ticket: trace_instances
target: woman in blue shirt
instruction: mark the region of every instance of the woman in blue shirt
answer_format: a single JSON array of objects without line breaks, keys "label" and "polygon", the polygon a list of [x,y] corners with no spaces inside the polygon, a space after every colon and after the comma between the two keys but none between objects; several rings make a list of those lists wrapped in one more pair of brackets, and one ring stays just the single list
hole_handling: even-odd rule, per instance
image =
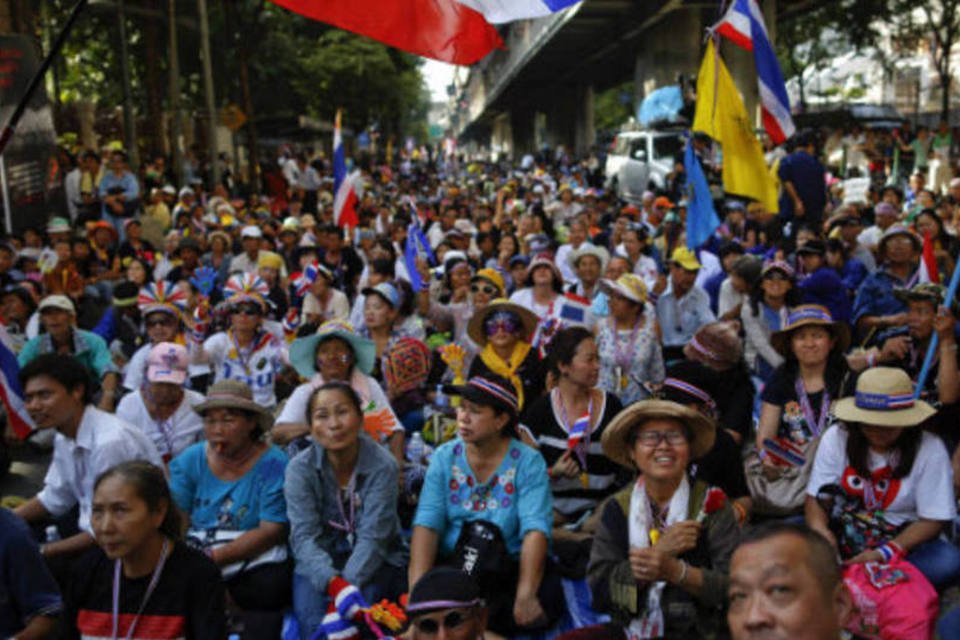
[{"label": "woman in blue shirt", "polygon": [[390,453],[363,432],[364,416],[361,401],[356,391],[345,381],[326,382],[313,391],[307,403],[306,419],[311,428],[312,444],[293,458],[287,468],[284,488],[291,527],[290,539],[296,562],[294,577],[294,606],[303,640],[309,639],[324,620],[332,581],[337,576],[357,587],[367,602],[396,597],[405,590],[403,582],[405,562],[397,513],[399,467]]},{"label": "woman in blue shirt", "polygon": [[[436,449],[429,465],[414,521],[409,578],[411,585],[436,564],[454,564],[476,576],[490,608],[491,630],[509,637],[521,630],[547,626],[562,615],[564,604],[558,576],[546,558],[552,524],[552,501],[546,465],[540,453],[517,440],[518,402],[512,385],[501,377],[472,377],[466,385],[452,390],[463,397],[457,413],[458,437]],[[515,594],[506,585],[516,586]]]},{"label": "woman in blue shirt", "polygon": [[202,548],[221,569],[229,595],[243,611],[244,624],[251,637],[278,637],[282,623],[282,610],[290,605],[291,573],[286,546],[287,517],[282,485],[287,458],[280,449],[265,442],[263,436],[273,423],[270,411],[255,402],[249,386],[238,380],[221,380],[210,387],[206,401],[193,408],[203,417],[205,441],[192,445],[170,462],[170,487],[175,503],[189,518],[188,538]]}]

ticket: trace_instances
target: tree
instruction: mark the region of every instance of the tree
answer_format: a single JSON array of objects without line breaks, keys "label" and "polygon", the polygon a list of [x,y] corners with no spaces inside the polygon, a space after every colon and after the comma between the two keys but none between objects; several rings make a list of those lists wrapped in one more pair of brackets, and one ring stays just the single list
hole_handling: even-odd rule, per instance
[{"label": "tree", "polygon": [[948,119],[950,107],[950,89],[953,83],[951,59],[951,52],[960,37],[960,0],[926,0],[919,2],[908,0],[890,0],[893,19],[893,34],[901,46],[916,50],[921,43],[928,41],[931,59],[938,74],[941,101],[940,110],[942,119]]}]

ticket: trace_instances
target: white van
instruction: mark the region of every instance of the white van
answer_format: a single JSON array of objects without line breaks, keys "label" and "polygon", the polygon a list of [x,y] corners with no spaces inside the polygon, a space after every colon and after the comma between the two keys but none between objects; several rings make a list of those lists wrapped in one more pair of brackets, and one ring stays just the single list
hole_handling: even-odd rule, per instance
[{"label": "white van", "polygon": [[622,132],[616,135],[611,145],[611,150],[606,159],[605,174],[606,187],[613,190],[621,198],[629,202],[639,203],[645,190],[656,191],[665,187],[667,177],[674,169],[675,163],[682,160],[684,145],[683,133],[679,130],[645,130]]}]

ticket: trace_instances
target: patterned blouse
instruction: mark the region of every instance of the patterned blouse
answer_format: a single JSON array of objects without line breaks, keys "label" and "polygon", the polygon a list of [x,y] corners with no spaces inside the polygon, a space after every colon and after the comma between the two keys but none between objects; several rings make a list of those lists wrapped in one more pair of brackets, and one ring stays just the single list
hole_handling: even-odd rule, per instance
[{"label": "patterned blouse", "polygon": [[655,332],[655,313],[651,305],[646,303],[640,326],[637,330],[615,330],[612,319],[598,323],[597,342],[601,364],[599,384],[600,388],[616,395],[624,406],[646,398],[650,395],[642,383],[661,383],[665,376],[665,368],[661,347]]}]

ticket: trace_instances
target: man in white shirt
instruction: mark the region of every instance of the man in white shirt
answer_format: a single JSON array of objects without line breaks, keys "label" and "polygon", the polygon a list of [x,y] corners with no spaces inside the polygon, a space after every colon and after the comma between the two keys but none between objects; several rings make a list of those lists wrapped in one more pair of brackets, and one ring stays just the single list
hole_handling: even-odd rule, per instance
[{"label": "man in white shirt", "polygon": [[160,456],[152,442],[139,430],[116,417],[94,407],[91,403],[94,389],[90,386],[91,375],[79,361],[70,356],[50,353],[37,356],[21,370],[20,377],[24,390],[25,407],[38,429],[55,429],[54,452],[41,492],[16,509],[15,513],[28,522],[32,523],[62,516],[79,504],[79,534],[43,545],[40,550],[45,556],[72,555],[83,551],[95,544],[90,523],[93,489],[96,478],[105,471],[120,463],[132,460],[145,460],[157,465],[163,465]]}]

